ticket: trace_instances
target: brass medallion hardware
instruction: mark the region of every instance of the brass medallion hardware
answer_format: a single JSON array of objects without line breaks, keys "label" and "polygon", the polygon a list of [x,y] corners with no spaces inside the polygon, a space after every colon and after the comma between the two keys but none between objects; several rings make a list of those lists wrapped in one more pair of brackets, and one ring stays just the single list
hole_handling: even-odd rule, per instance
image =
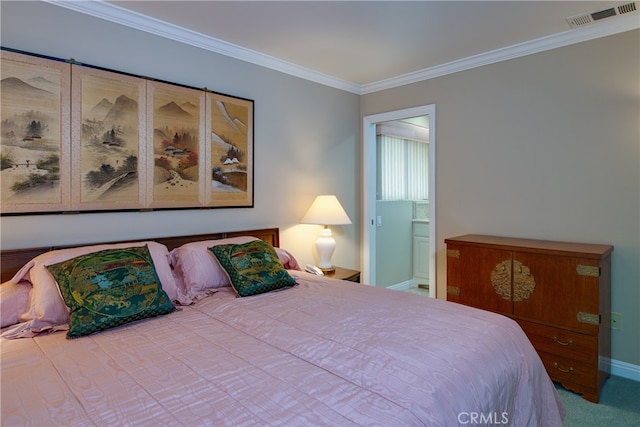
[{"label": "brass medallion hardware", "polygon": [[533,292],[536,285],[534,277],[530,274],[530,269],[517,260],[513,260],[514,273],[513,276],[513,288],[511,284],[511,260],[506,260],[497,264],[492,271],[490,277],[491,282],[497,294],[507,301],[520,301],[527,300]]},{"label": "brass medallion hardware", "polygon": [[578,322],[583,323],[595,325],[599,325],[600,323],[600,315],[596,314],[580,312],[578,312],[576,317],[578,321]]},{"label": "brass medallion hardware", "polygon": [[493,269],[490,276],[490,279],[496,293],[504,299],[507,300],[511,300],[511,260],[506,260],[497,264]]},{"label": "brass medallion hardware", "polygon": [[447,257],[459,259],[460,257],[460,251],[455,249],[448,249],[447,252]]},{"label": "brass medallion hardware", "polygon": [[553,340],[554,342],[560,345],[565,346],[571,346],[573,345],[573,341],[572,340],[564,341],[560,341],[558,337],[554,335]]},{"label": "brass medallion hardware", "polygon": [[459,287],[451,286],[447,286],[447,294],[449,294],[455,296],[459,296],[460,294],[460,289]]},{"label": "brass medallion hardware", "polygon": [[523,265],[520,261],[514,260],[514,267],[518,272],[514,274],[513,282],[513,301],[520,301],[527,300],[534,291],[536,284],[534,278],[531,274],[529,267]]},{"label": "brass medallion hardware", "polygon": [[576,269],[578,275],[584,276],[595,277],[599,277],[600,275],[600,268],[597,266],[591,266],[583,265],[579,264]]}]

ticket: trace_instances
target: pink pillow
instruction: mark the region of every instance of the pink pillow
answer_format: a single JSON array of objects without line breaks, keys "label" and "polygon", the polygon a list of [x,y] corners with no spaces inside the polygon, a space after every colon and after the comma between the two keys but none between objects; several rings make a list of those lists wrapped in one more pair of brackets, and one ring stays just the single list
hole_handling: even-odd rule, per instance
[{"label": "pink pillow", "polygon": [[4,327],[16,324],[20,321],[20,317],[28,310],[29,304],[29,299],[32,288],[31,283],[24,281],[17,284],[10,282],[1,283],[0,288],[0,318],[1,323],[0,327],[4,328]]},{"label": "pink pillow", "polygon": [[290,270],[302,270],[294,256],[291,253],[284,249],[279,248],[275,248],[277,254],[285,269]]},{"label": "pink pillow", "polygon": [[147,245],[153,259],[155,268],[163,288],[171,300],[182,302],[179,294],[177,285],[170,266],[168,249],[164,245],[150,241],[134,242],[88,246],[56,250],[42,254],[34,258],[19,270],[10,282],[16,284],[22,281],[27,281],[32,284],[33,290],[28,310],[21,319],[21,323],[4,332],[2,336],[8,338],[33,337],[36,333],[48,330],[61,330],[68,329],[69,315],[68,310],[60,294],[56,281],[46,268],[46,266],[65,261],[81,255],[107,249],[114,249]]},{"label": "pink pillow", "polygon": [[188,243],[174,249],[170,253],[170,261],[175,271],[180,292],[194,301],[200,297],[209,289],[214,289],[226,286],[232,286],[228,276],[215,257],[212,252],[207,249],[210,247],[225,244],[238,244],[250,242],[259,239],[251,236],[241,236],[237,237],[217,240],[210,240]]},{"label": "pink pillow", "polygon": [[[242,244],[259,239],[252,236],[240,236],[238,237],[216,240],[210,240],[188,243],[176,248],[170,252],[170,260],[175,272],[178,285],[179,292],[194,301],[203,296],[208,290],[231,286],[229,276],[212,253],[208,248],[219,245],[230,244]],[[275,248],[280,260],[286,269],[301,270],[300,266],[294,256],[284,249]]]}]

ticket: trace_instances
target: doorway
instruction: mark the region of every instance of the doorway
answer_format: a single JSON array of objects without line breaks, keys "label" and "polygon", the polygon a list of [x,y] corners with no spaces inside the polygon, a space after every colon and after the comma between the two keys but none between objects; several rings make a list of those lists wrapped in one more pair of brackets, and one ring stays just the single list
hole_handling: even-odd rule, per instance
[{"label": "doorway", "polygon": [[436,204],[435,179],[436,173],[435,104],[371,115],[363,117],[363,174],[362,178],[363,200],[362,234],[363,238],[362,268],[363,282],[369,284],[376,285],[377,270],[388,267],[383,262],[376,263],[378,239],[385,236],[378,236],[378,229],[384,220],[377,212],[377,155],[376,126],[385,122],[398,121],[405,121],[413,118],[426,116],[429,123],[428,146],[429,189],[428,210],[428,233],[429,237],[428,250],[420,250],[416,255],[415,264],[424,266],[428,264],[428,296],[436,297],[435,266],[436,226]]}]

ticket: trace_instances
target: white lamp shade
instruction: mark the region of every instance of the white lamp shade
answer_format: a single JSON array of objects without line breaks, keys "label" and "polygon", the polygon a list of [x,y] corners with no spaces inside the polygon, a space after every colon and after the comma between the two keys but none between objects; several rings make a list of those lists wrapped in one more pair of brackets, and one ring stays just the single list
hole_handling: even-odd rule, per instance
[{"label": "white lamp shade", "polygon": [[302,219],[302,224],[335,225],[351,224],[351,221],[335,195],[318,195]]}]

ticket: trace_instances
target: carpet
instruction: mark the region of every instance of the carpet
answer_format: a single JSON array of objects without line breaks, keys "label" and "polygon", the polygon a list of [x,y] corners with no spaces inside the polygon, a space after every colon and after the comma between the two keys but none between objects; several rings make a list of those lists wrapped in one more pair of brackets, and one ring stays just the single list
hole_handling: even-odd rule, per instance
[{"label": "carpet", "polygon": [[600,395],[600,402],[596,404],[586,401],[578,394],[568,391],[556,383],[556,388],[567,409],[567,413],[563,423],[564,427],[587,427],[591,426],[598,427],[640,427],[640,382],[612,375],[603,385]]}]

